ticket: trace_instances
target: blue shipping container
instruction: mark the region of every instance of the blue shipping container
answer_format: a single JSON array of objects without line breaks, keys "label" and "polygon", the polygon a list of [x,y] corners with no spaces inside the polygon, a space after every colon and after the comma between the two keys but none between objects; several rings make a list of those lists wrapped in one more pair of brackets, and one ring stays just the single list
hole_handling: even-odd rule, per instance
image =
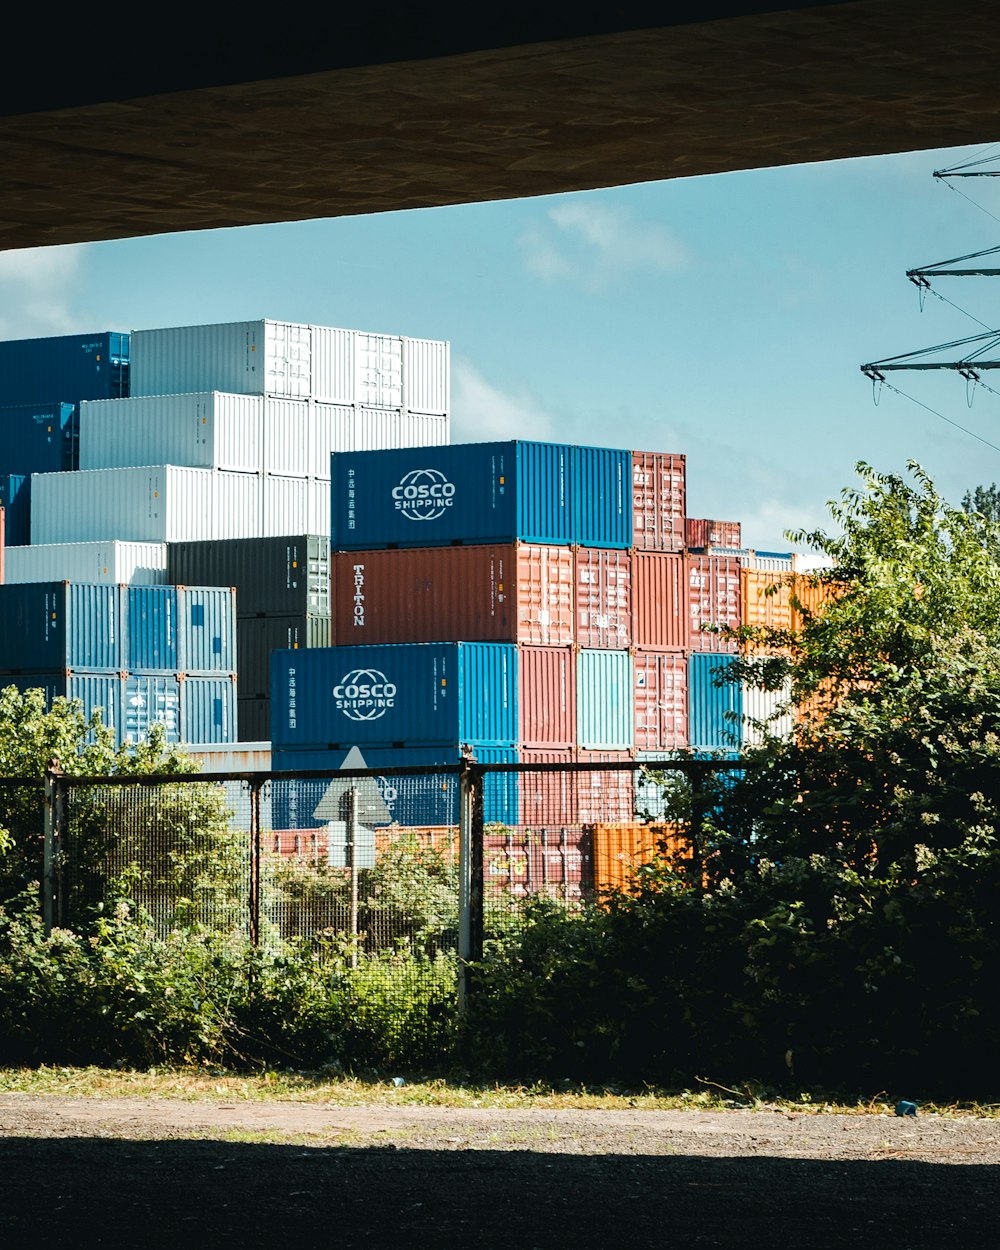
[{"label": "blue shipping container", "polygon": [[632,462],[631,452],[625,450],[585,447],[574,447],[571,483],[573,510],[573,542],[586,547],[623,549],[631,547],[633,527]]},{"label": "blue shipping container", "polygon": [[128,673],[124,680],[122,724],[122,739],[135,744],[146,737],[155,722],[164,725],[167,744],[174,744],[181,741],[181,684],[176,674],[144,674]]},{"label": "blue shipping container", "polygon": [[82,399],[122,398],[128,395],[129,334],[105,331],[92,334],[6,341],[0,342],[0,408],[61,400],[75,405]]},{"label": "blue shipping container", "polygon": [[0,505],[5,511],[5,545],[10,546],[30,545],[30,477],[13,474],[0,474]]},{"label": "blue shipping container", "polygon": [[336,453],[331,460],[332,546],[337,550],[360,550],[391,546],[413,547],[517,541],[567,545],[574,541],[570,480],[573,450],[569,445],[518,441]]},{"label": "blue shipping container", "polygon": [[698,750],[737,750],[742,744],[742,725],[743,707],[742,688],[739,682],[722,680],[735,662],[735,657],[709,653],[692,653],[688,661],[689,736],[691,748]]},{"label": "blue shipping container", "polygon": [[177,589],[171,586],[141,586],[130,585],[125,588],[125,631],[127,640],[126,663],[122,666],[130,670],[175,672],[179,669]]},{"label": "blue shipping container", "polygon": [[518,671],[516,647],[510,644],[458,642],[353,646],[273,652],[271,666],[271,737],[274,748],[334,748],[338,746],[448,746],[465,742],[496,746],[514,746],[518,722]]},{"label": "blue shipping container", "polygon": [[178,587],[176,601],[179,638],[178,654],[181,668],[186,672],[209,673],[228,673],[236,671],[236,593],[231,587]]},{"label": "blue shipping container", "polygon": [[185,673],[181,679],[180,732],[182,741],[189,743],[229,743],[237,740],[236,674],[196,676]]},{"label": "blue shipping container", "polygon": [[[651,774],[637,773],[635,785],[636,816],[642,820],[665,820],[676,819],[679,812],[686,810],[683,806],[679,807],[671,801],[671,795],[678,794],[678,802],[683,804],[688,791],[688,784],[683,773],[672,770],[664,770],[657,775],[655,764],[670,758],[683,758],[692,756],[697,759],[739,760],[739,753],[735,751],[719,750],[708,752],[641,752],[636,755],[637,761],[651,765]],[[715,775],[723,786],[730,785],[743,776],[742,770],[721,770]],[[719,815],[717,809],[712,815]]]},{"label": "blue shipping container", "polygon": [[60,697],[70,700],[80,700],[84,717],[88,720],[95,711],[100,712],[103,723],[114,731],[117,746],[121,729],[123,682],[121,674],[95,673],[77,670],[54,673],[22,673],[3,679],[0,685],[13,685],[23,692],[37,687],[44,691],[46,708],[50,709],[55,698]]},{"label": "blue shipping container", "polygon": [[120,671],[125,667],[121,644],[120,589],[117,585],[59,582],[0,585],[0,671],[17,672],[59,671],[69,669]]},{"label": "blue shipping container", "polygon": [[39,404],[0,408],[0,469],[5,473],[29,475],[35,472],[49,472],[68,471],[78,468],[79,406],[70,403],[47,401]]},{"label": "blue shipping container", "polygon": [[[275,770],[330,769],[331,778],[274,781],[271,788],[273,827],[277,829],[309,829],[344,820],[349,789],[358,789],[359,824],[373,829],[394,824],[411,827],[458,825],[459,816],[459,785],[457,772],[408,776],[385,773],[374,778],[338,779],[335,775],[341,768],[381,768],[449,765],[459,763],[462,754],[457,746],[416,749],[342,749],[335,751],[273,751],[272,766]],[[484,795],[484,818],[487,823],[515,824],[517,820],[517,773],[489,776]],[[515,748],[497,748],[471,744],[475,760],[486,763],[517,763]]]}]

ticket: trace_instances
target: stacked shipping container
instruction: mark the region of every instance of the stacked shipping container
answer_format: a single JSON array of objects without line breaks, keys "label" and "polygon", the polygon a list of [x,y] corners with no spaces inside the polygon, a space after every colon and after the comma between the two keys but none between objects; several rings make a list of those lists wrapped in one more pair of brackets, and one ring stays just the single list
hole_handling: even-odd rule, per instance
[{"label": "stacked shipping container", "polygon": [[234,598],[232,590],[211,587],[127,586],[103,583],[42,582],[0,586],[0,673],[19,689],[42,688],[49,703],[56,696],[81,699],[86,716],[100,708],[105,724],[114,730],[117,741],[138,741],[156,721],[164,725],[168,741],[229,742],[236,732]]},{"label": "stacked shipping container", "polygon": [[[1,485],[9,519],[8,540],[29,543],[26,502],[34,473],[35,544],[14,561],[8,577],[25,581],[76,580],[158,584],[166,581],[167,546],[183,542],[218,548],[219,540],[273,537],[285,546],[303,541],[285,535],[322,534],[322,610],[287,601],[284,612],[262,607],[252,593],[238,604],[245,654],[242,690],[247,733],[258,738],[267,735],[268,656],[275,647],[329,645],[329,461],[333,451],[448,442],[449,344],[316,326],[261,321],[135,332],[115,339],[25,341],[0,345],[0,407],[52,398],[34,388],[40,378],[68,379],[56,395],[74,403],[39,411],[5,410],[10,473]],[[214,573],[195,579],[175,572],[171,580],[236,585],[216,557]],[[261,577],[275,571],[273,543],[254,552]],[[166,679],[175,660],[168,650],[153,656],[157,677]],[[128,371],[131,344],[136,344],[138,368]],[[90,377],[95,365],[108,375],[103,383]]]},{"label": "stacked shipping container", "polygon": [[[389,644],[494,642],[512,644],[517,669],[518,711],[509,747],[524,761],[608,763],[632,758],[636,743],[635,690],[637,657],[651,671],[683,661],[688,639],[683,571],[685,488],[683,456],[514,441],[333,457],[333,639],[339,650],[365,643],[374,669]],[[633,805],[631,775],[623,774],[617,788],[602,772],[583,772],[567,785],[561,801],[548,786],[523,781],[523,816],[556,822],[630,817]],[[673,693],[668,718],[643,705],[643,740],[655,755],[685,743],[686,713],[677,718]],[[322,697],[323,681],[307,680],[303,698]]]},{"label": "stacked shipping container", "polygon": [[30,542],[30,478],[33,473],[76,469],[78,461],[79,408],[81,400],[110,398],[128,394],[129,335],[113,332],[0,342],[0,496],[7,511],[6,542],[10,547]]},{"label": "stacked shipping container", "polygon": [[324,535],[301,536],[168,544],[168,580],[173,583],[193,582],[232,585],[236,592],[236,622],[238,663],[239,732],[242,741],[258,741],[270,738],[270,655],[274,650],[329,646],[331,641],[329,539]]}]

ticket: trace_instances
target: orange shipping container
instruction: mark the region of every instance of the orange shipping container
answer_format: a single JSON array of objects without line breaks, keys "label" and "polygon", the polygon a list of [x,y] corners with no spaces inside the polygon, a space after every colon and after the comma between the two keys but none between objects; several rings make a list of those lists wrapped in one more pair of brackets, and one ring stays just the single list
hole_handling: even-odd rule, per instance
[{"label": "orange shipping container", "polygon": [[598,823],[593,829],[594,885],[597,892],[613,890],[628,892],[635,888],[635,870],[652,861],[658,852],[662,852],[668,861],[679,866],[691,856],[691,843],[676,824],[650,824],[629,822],[625,823]]},{"label": "orange shipping container", "polygon": [[[808,577],[799,575],[795,578],[792,588],[792,592],[804,609],[813,615],[821,614],[825,605],[838,597],[840,590],[838,586],[825,582],[813,583]],[[803,622],[803,615],[801,609],[793,608],[792,613],[793,629],[801,629]]]},{"label": "orange shipping container", "polygon": [[688,646],[688,606],[683,555],[671,553],[635,551],[632,557],[632,640],[635,647],[666,651],[682,650]]},{"label": "orange shipping container", "polygon": [[574,560],[571,548],[521,543],[517,544],[394,549],[338,553],[332,557],[332,608],[334,645],[453,641],[496,641],[546,645],[568,644],[574,642]]},{"label": "orange shipping container", "polygon": [[[790,600],[791,589],[788,577],[771,571],[743,568],[741,572],[741,591],[743,624],[747,626],[787,631],[793,629],[793,617]],[[760,649],[754,645],[747,650]]]},{"label": "orange shipping container", "polygon": [[638,550],[679,551],[686,545],[685,528],[686,494],[686,460],[684,455],[652,452],[633,452],[633,547]]}]

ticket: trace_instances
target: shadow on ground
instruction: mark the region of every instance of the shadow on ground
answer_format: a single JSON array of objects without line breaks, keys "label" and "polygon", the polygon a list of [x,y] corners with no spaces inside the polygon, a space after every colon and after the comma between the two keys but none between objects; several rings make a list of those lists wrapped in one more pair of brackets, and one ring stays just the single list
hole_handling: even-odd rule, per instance
[{"label": "shadow on ground", "polygon": [[144,1248],[210,1246],[430,1247],[439,1250],[499,1247],[726,1247],[810,1250],[842,1246],[919,1249],[994,1244],[1000,1197],[998,1169],[977,1165],[945,1165],[910,1161],[836,1162],[774,1158],[590,1155],[511,1151],[276,1146],[210,1141],[11,1138],[0,1141],[0,1246],[140,1245]]}]

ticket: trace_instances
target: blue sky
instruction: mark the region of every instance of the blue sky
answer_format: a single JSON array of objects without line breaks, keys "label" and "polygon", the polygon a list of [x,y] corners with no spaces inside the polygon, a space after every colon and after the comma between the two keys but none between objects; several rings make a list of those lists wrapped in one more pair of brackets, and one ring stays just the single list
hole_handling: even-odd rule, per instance
[{"label": "blue sky", "polygon": [[[983,149],[968,148],[694,178],[562,196],[0,254],[0,338],[268,317],[451,340],[453,373],[453,438],[458,441],[521,436],[687,453],[690,515],[742,520],[747,545],[786,550],[785,528],[827,524],[826,502],[852,483],[857,459],[894,473],[916,458],[953,502],[974,485],[1000,480],[1000,454],[908,400],[885,392],[876,408],[860,363],[978,333],[973,319],[933,298],[922,311],[905,269],[1000,244],[1000,191],[989,178],[956,183],[979,207],[932,178],[932,171]],[[1000,447],[1000,397],[981,390],[968,407],[965,383],[954,374],[896,374],[899,388]],[[993,328],[1000,320],[997,286],[988,279],[940,279],[935,289]]]}]

